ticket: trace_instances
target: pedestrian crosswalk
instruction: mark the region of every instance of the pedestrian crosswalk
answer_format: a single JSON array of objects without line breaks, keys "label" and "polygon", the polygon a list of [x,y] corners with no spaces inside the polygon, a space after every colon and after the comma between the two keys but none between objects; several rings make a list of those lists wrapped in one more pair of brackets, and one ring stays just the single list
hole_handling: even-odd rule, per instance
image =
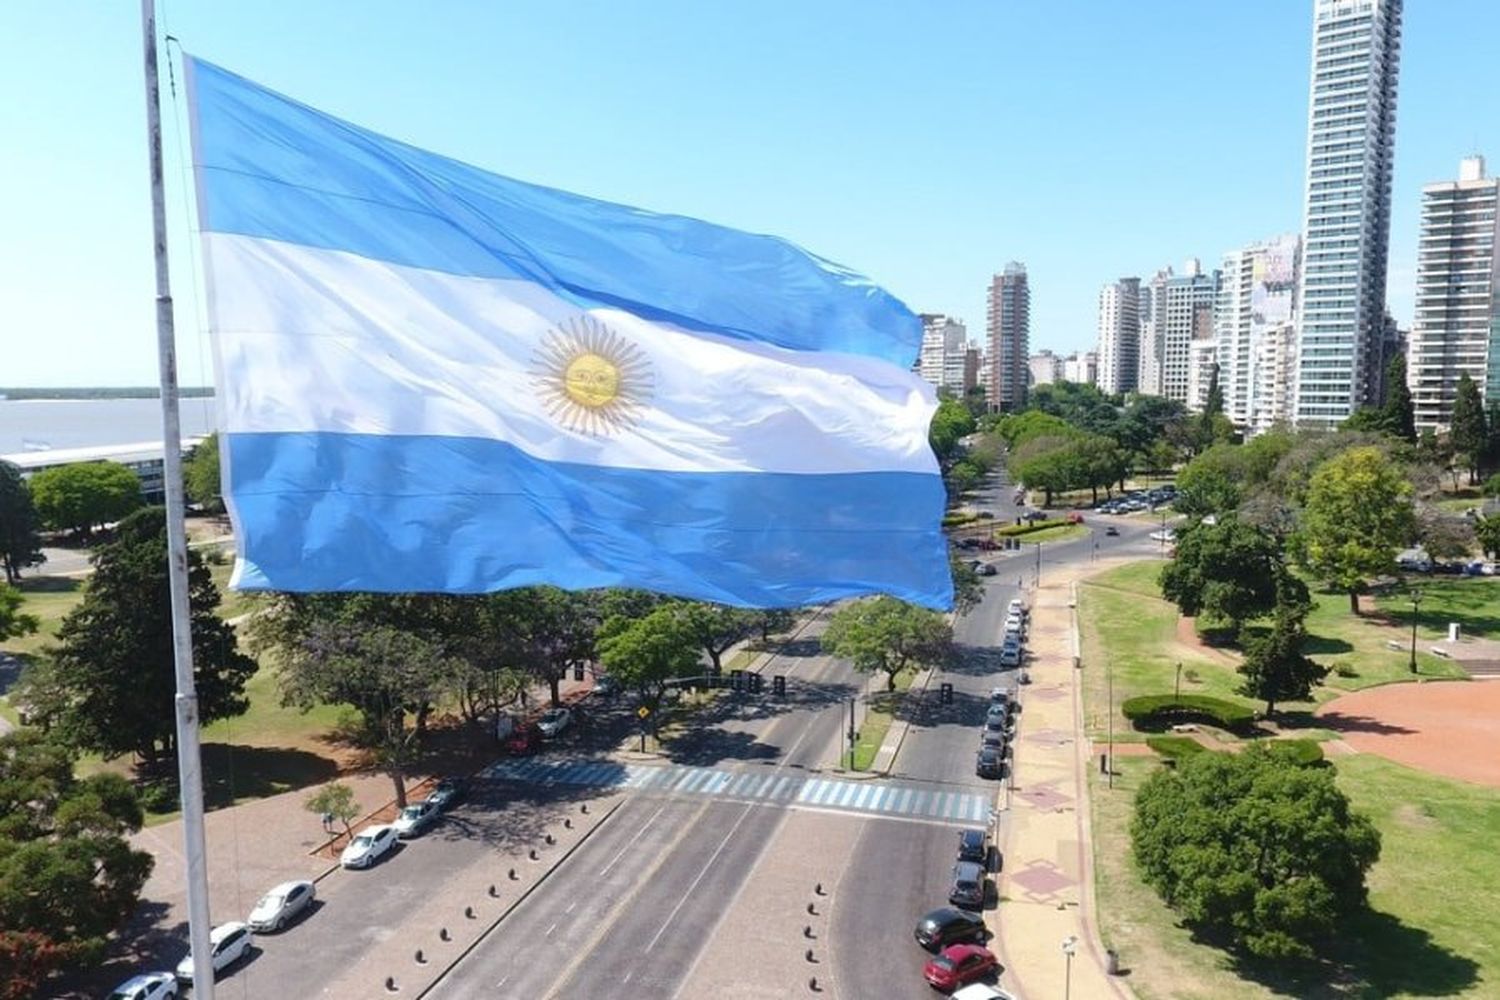
[{"label": "pedestrian crosswalk", "polygon": [[779,770],[759,771],[629,764],[595,760],[533,760],[501,761],[485,769],[485,777],[540,784],[624,788],[662,794],[706,795],[719,798],[780,803],[792,807],[850,811],[937,822],[983,823],[988,819],[991,802],[990,795],[932,786],[923,787],[870,780],[852,781],[811,777]]}]

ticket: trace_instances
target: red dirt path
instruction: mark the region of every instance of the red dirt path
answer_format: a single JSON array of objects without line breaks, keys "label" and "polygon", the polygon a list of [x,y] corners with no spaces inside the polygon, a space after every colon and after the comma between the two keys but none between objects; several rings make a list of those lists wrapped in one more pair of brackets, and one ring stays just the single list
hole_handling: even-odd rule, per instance
[{"label": "red dirt path", "polygon": [[1340,697],[1319,707],[1315,713],[1323,725],[1340,733],[1343,740],[1361,752],[1372,753],[1409,766],[1440,775],[1500,788],[1500,681],[1454,682],[1384,685]]}]

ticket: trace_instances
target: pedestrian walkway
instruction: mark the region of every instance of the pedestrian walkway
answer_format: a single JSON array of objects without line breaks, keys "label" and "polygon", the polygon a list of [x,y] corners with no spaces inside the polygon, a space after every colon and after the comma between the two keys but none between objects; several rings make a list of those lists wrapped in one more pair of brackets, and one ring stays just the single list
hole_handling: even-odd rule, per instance
[{"label": "pedestrian walkway", "polygon": [[1109,974],[1107,956],[1098,933],[1094,901],[1088,777],[1088,744],[1082,727],[1082,670],[1074,666],[1075,649],[1073,585],[1078,578],[1109,567],[1101,562],[1051,570],[1032,598],[1029,643],[1031,684],[1024,689],[1022,725],[1013,749],[1014,776],[1000,842],[1006,863],[996,888],[1006,901],[994,944],[1006,968],[1006,979],[1017,996],[1031,998],[1073,996],[1100,1000],[1134,997],[1126,982]]},{"label": "pedestrian walkway", "polygon": [[851,781],[810,777],[781,770],[744,770],[626,764],[604,760],[534,760],[500,761],[481,772],[488,778],[540,784],[621,788],[660,794],[704,795],[725,799],[779,803],[794,808],[810,808],[881,815],[943,823],[986,823],[989,817],[991,796],[988,792],[971,793],[959,789],[865,780]]}]

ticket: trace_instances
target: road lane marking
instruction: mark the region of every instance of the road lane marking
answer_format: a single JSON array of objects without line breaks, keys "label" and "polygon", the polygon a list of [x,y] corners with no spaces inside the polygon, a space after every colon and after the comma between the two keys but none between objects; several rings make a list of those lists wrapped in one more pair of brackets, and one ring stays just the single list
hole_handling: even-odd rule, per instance
[{"label": "road lane marking", "polygon": [[735,833],[748,815],[758,806],[754,804],[746,804],[742,812],[698,874],[646,947],[645,951],[649,954],[688,899],[692,897],[698,885],[713,867],[715,861],[733,837]]},{"label": "road lane marking", "polygon": [[668,803],[662,802],[655,811],[631,839],[599,873],[601,877],[607,874],[623,856],[627,853],[667,807]]}]

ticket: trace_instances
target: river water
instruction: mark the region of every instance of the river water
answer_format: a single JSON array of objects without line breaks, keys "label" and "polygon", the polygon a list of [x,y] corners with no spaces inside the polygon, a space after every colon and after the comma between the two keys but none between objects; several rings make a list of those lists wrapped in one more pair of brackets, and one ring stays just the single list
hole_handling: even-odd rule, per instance
[{"label": "river water", "polygon": [[[158,442],[162,439],[160,401],[155,399],[95,399],[91,400],[0,400],[0,455],[39,449],[43,445],[56,449]],[[182,431],[184,438],[206,434],[216,428],[215,401],[209,397],[180,400]]]}]

